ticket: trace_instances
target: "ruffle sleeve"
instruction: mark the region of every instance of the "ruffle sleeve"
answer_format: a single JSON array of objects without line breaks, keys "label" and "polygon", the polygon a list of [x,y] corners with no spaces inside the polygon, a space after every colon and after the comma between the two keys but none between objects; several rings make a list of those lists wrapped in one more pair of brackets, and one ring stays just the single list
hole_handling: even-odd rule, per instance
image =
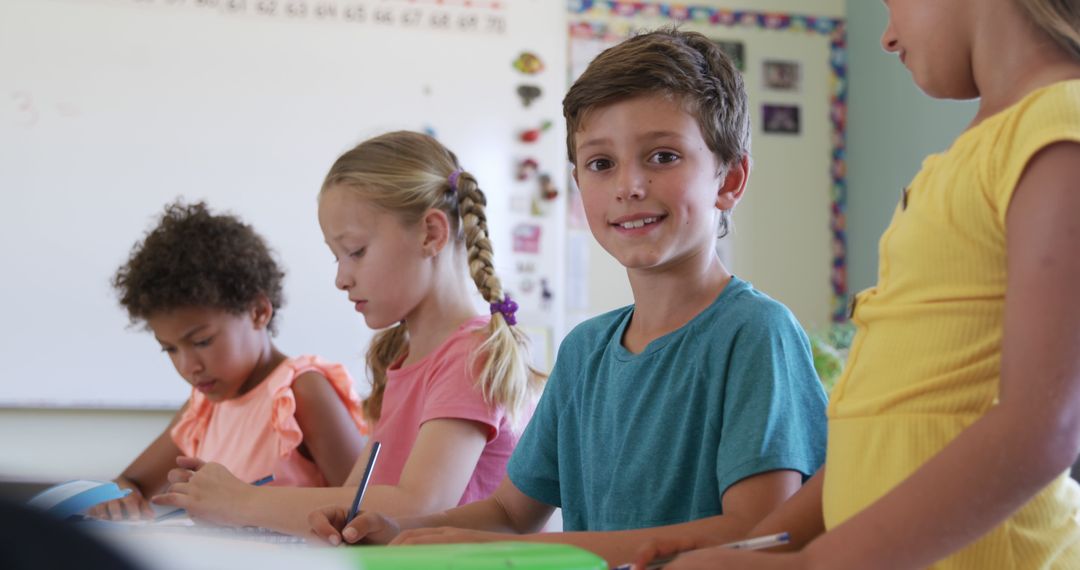
[{"label": "ruffle sleeve", "polygon": [[361,401],[354,387],[354,380],[343,365],[326,361],[316,356],[306,355],[292,359],[277,369],[267,381],[271,396],[271,426],[278,435],[278,453],[280,457],[286,457],[303,442],[303,433],[295,417],[296,401],[292,385],[296,378],[309,371],[315,371],[327,378],[350,415],[360,434],[366,437],[370,432],[369,423],[363,418]]}]

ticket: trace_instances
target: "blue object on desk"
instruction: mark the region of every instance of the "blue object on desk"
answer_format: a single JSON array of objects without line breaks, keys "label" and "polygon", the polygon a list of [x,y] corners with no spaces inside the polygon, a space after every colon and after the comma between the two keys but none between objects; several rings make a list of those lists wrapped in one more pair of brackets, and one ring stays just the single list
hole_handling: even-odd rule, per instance
[{"label": "blue object on desk", "polygon": [[63,519],[79,514],[88,509],[101,503],[122,498],[128,495],[131,491],[127,489],[120,489],[116,483],[90,480],[73,480],[53,486],[39,493],[28,501],[28,505],[44,510],[54,516]]}]

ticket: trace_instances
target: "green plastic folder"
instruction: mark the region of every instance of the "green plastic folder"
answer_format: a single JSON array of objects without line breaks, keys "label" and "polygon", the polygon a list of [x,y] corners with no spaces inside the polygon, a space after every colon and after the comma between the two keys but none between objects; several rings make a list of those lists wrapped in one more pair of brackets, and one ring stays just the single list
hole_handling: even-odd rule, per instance
[{"label": "green plastic folder", "polygon": [[569,545],[511,542],[494,542],[490,543],[438,545],[397,546],[362,546],[348,549],[350,555],[357,563],[357,568],[364,570],[507,570],[607,570],[607,564],[603,559],[587,551]]}]

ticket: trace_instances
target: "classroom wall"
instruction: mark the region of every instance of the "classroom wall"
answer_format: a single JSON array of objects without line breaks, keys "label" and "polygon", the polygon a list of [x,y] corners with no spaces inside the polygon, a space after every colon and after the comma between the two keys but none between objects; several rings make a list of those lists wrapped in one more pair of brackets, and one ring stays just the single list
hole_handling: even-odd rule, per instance
[{"label": "classroom wall", "polygon": [[[975,113],[975,103],[934,101],[915,89],[906,70],[890,55],[880,51],[879,38],[887,17],[881,3],[858,0],[798,0],[746,0],[742,2],[722,1],[694,3],[727,7],[789,11],[847,17],[849,52],[848,177],[848,264],[849,290],[854,291],[873,285],[876,279],[878,238],[887,225],[901,189],[914,174],[926,154],[943,150]],[[172,414],[160,411],[0,409],[0,479],[55,481],[75,477],[107,478],[114,475],[166,426]],[[586,234],[574,244],[589,251],[591,269],[586,299],[591,313],[632,302],[624,271]],[[96,445],[75,445],[71,434],[81,434]]]},{"label": "classroom wall", "polygon": [[[850,92],[848,123],[848,278],[851,292],[873,285],[876,279],[878,239],[887,225],[901,189],[914,174],[926,154],[943,150],[975,113],[975,102],[936,102],[915,89],[906,70],[879,48],[879,37],[887,18],[882,4],[863,0],[847,0]],[[54,481],[78,477],[111,478],[168,425],[171,413],[155,411],[0,409],[0,479]],[[576,243],[591,250],[591,271],[587,299],[592,312],[632,302],[624,274],[590,238]],[[743,2],[700,2],[696,4],[801,12],[835,16],[845,14],[845,0],[750,0]],[[79,434],[96,443],[91,446],[75,445],[71,434]],[[1080,475],[1080,463],[1074,473]]]},{"label": "classroom wall", "polygon": [[[373,335],[333,285],[332,261],[315,221],[317,189],[332,159],[365,137],[396,129],[431,131],[454,152],[487,192],[487,216],[497,274],[521,307],[518,317],[533,336],[557,336],[562,330],[560,305],[546,301],[535,281],[545,278],[554,299],[562,297],[562,191],[552,200],[542,200],[539,181],[518,176],[518,164],[527,156],[545,173],[565,164],[560,101],[566,79],[559,63],[566,60],[564,39],[547,31],[564,25],[566,12],[559,3],[519,0],[497,3],[410,3],[375,0],[291,0],[285,3],[0,0],[0,184],[15,196],[0,209],[0,260],[13,279],[0,280],[0,311],[10,326],[0,328],[0,350],[13,377],[39,375],[35,382],[0,382],[0,406],[174,408],[185,400],[189,389],[182,382],[160,381],[164,361],[151,336],[130,327],[109,281],[135,242],[169,201],[205,199],[214,211],[234,211],[263,236],[285,270],[283,320],[276,342],[285,354],[316,354],[344,365],[357,379],[364,376],[363,352]],[[526,49],[549,67],[529,76],[514,69],[513,61]],[[521,140],[520,133],[551,120],[551,128],[531,143]],[[525,85],[542,93],[527,104],[515,93]],[[62,262],[42,263],[63,250]],[[488,304],[473,294],[478,310]],[[369,12],[345,11],[367,5]],[[66,358],[53,359],[59,346]],[[51,360],[43,374],[38,363]]]},{"label": "classroom wall", "polygon": [[887,11],[879,1],[847,0],[849,62],[848,163],[848,283],[851,294],[876,283],[878,240],[890,221],[902,189],[914,176],[926,155],[944,150],[975,114],[977,103],[933,100],[915,87],[908,72],[894,56],[880,49],[880,36],[887,22]]},{"label": "classroom wall", "polygon": [[[168,424],[172,412],[148,410],[138,411],[121,411],[105,409],[75,410],[53,409],[0,409],[0,479],[57,481],[77,477],[104,478],[114,476]],[[612,306],[621,306],[630,302],[629,290],[624,273],[586,232],[576,244],[583,249],[591,247],[587,313],[595,314]],[[688,4],[812,14],[826,16],[842,16],[845,9],[844,0],[753,0],[731,1],[700,0]],[[565,34],[565,29],[552,30],[552,34]],[[97,442],[91,446],[84,445],[86,441]]]},{"label": "classroom wall", "polygon": [[16,409],[0,409],[0,481],[30,481],[57,482],[80,478],[109,480],[119,474],[168,424],[171,417],[171,412],[130,410]]},{"label": "classroom wall", "polygon": [[[527,291],[511,236],[519,223],[543,230],[538,240],[545,255],[562,251],[562,198],[530,208],[540,183],[516,179],[515,166],[525,154],[551,170],[563,165],[563,128],[557,121],[540,140],[525,147],[517,131],[560,116],[559,100],[565,88],[565,16],[560,3],[517,0],[502,3],[505,17],[462,18],[492,8],[456,1],[440,7],[368,0],[347,2],[350,7],[386,5],[351,23],[343,9],[334,18],[277,7],[271,16],[252,3],[0,0],[0,90],[5,96],[0,113],[0,187],[13,196],[0,211],[0,260],[10,276],[0,288],[7,335],[0,353],[11,366],[0,388],[0,406],[93,407],[85,411],[1,409],[0,419],[0,479],[46,479],[114,475],[168,423],[170,412],[126,413],[115,408],[164,407],[181,403],[187,393],[147,333],[124,327],[127,319],[108,290],[108,278],[162,204],[174,197],[207,198],[213,208],[236,211],[264,235],[286,267],[286,306],[279,347],[291,354],[315,352],[347,365],[358,379],[363,377],[363,351],[371,334],[332,285],[332,263],[314,222],[315,190],[332,158],[362,138],[393,128],[430,129],[455,151],[488,192],[488,213],[499,275],[521,306],[519,318],[549,339],[561,329],[559,306],[544,306],[538,286]],[[532,256],[528,271],[547,278],[559,299],[563,278],[558,255]],[[63,261],[56,263],[54,233],[40,240],[41,212],[79,238],[64,245]],[[534,51],[549,70],[526,78],[511,65],[522,50]],[[544,95],[527,106],[514,93],[522,81],[543,88]],[[436,13],[455,15],[444,30],[434,24]],[[48,209],[58,203],[78,224]],[[316,6],[315,0],[298,0],[289,6]],[[87,318],[87,311],[105,313],[103,318]],[[79,183],[57,183],[73,175]],[[136,361],[148,366],[133,374]]]}]

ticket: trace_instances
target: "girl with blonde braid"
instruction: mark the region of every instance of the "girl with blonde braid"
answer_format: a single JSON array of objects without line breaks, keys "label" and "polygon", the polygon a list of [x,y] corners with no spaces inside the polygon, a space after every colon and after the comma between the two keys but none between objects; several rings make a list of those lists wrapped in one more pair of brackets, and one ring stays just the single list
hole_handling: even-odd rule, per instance
[{"label": "girl with blonde braid", "polygon": [[[454,154],[427,135],[401,131],[370,139],[344,154],[332,166],[319,193],[319,223],[338,267],[335,282],[370,328],[380,329],[366,354],[373,388],[364,403],[365,416],[375,424],[371,439],[383,444],[364,499],[364,509],[406,516],[427,514],[488,497],[503,479],[508,459],[529,416],[544,376],[530,367],[523,334],[516,328],[516,304],[503,290],[495,271],[485,212],[486,200],[474,177],[460,167]],[[172,492],[187,495],[182,505],[194,516],[225,524],[261,526],[304,536],[309,531],[308,513],[326,505],[337,505],[342,515],[348,509],[370,454],[369,443],[343,487],[314,489],[251,487],[215,464],[187,464],[171,472]],[[491,307],[490,315],[477,314],[467,276]]]}]

